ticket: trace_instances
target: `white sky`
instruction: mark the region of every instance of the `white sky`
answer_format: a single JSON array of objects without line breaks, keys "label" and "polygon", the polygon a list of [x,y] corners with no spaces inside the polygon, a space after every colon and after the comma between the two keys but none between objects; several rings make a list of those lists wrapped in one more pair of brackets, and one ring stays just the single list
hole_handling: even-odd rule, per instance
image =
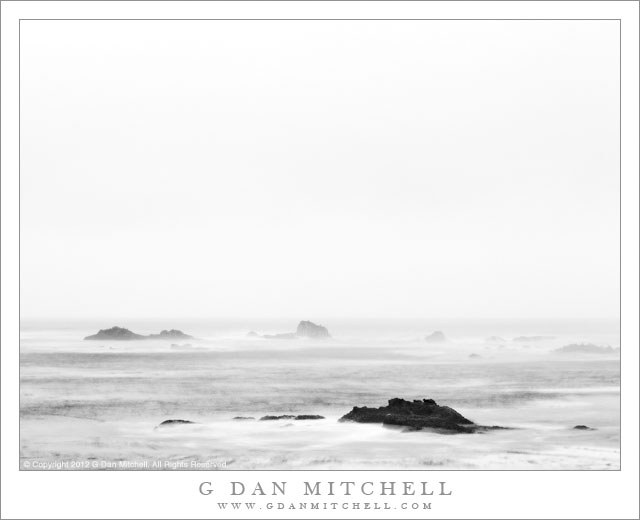
[{"label": "white sky", "polygon": [[619,64],[618,22],[324,21],[61,22],[25,21],[21,30],[21,308],[23,317],[363,317],[548,318],[616,317],[619,297]]}]

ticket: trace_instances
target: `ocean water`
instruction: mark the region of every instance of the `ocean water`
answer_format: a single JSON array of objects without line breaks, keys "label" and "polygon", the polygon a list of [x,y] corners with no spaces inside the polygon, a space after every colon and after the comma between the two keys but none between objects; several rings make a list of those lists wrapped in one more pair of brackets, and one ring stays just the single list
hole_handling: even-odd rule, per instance
[{"label": "ocean water", "polygon": [[[332,332],[331,340],[246,338],[248,330],[266,333],[295,331],[297,320],[272,322],[243,320],[221,322],[201,320],[188,322],[74,323],[23,322],[21,326],[20,387],[20,451],[22,469],[425,469],[614,470],[620,468],[620,360],[618,354],[557,354],[554,349],[573,342],[620,346],[617,324],[605,321],[537,323],[533,322],[321,321]],[[341,423],[337,420],[354,406],[382,406],[391,398],[430,399],[452,407],[476,423],[512,428],[475,434],[443,434],[429,431],[409,432],[376,424]],[[176,327],[199,338],[194,340],[82,341],[84,336],[117,324],[144,335]],[[270,414],[321,414],[326,419],[310,421],[283,421],[233,420],[235,416],[259,417]],[[423,338],[435,329],[443,330],[449,340],[443,343],[429,343]],[[185,419],[196,424],[157,428],[166,419]],[[174,350],[170,344],[191,344],[191,350]],[[513,341],[519,336],[546,336],[542,339]],[[572,429],[576,424],[595,428],[588,431]]]}]

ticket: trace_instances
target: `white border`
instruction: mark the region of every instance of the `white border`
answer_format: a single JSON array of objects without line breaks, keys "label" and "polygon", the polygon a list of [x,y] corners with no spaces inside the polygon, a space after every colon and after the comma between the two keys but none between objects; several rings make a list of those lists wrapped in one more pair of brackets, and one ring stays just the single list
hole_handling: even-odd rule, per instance
[{"label": "white border", "polygon": [[[638,220],[638,2],[550,2],[136,2],[3,2],[2,8],[2,215],[2,333],[1,337],[2,417],[2,518],[404,518],[638,518],[638,265]],[[19,345],[18,312],[18,18],[78,18],[505,18],[621,18],[622,26],[622,348],[622,470],[618,472],[376,472],[260,472],[142,473],[18,472],[18,357]],[[214,505],[223,499],[230,480],[257,481],[288,481],[289,490],[299,489],[303,480],[447,481],[454,495],[433,498],[431,511],[300,511],[272,510],[221,512]],[[198,494],[197,487],[204,480],[212,482],[216,494],[206,497]],[[372,496],[367,501],[385,502],[385,497]],[[291,491],[285,501],[297,499]]]}]

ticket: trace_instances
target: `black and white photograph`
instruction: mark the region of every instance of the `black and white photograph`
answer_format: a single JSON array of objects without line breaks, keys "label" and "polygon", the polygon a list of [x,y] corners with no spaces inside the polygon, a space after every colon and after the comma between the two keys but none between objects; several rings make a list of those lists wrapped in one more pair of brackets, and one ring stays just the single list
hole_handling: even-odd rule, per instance
[{"label": "black and white photograph", "polygon": [[407,471],[445,496],[450,486],[438,472],[542,472],[621,472],[623,415],[621,370],[637,363],[638,343],[622,335],[623,286],[637,294],[637,282],[622,276],[624,190],[622,120],[638,113],[622,107],[622,29],[621,16],[475,16],[475,11],[454,16],[375,16],[388,2],[370,2],[361,15],[321,16],[294,4],[289,16],[272,15],[250,2],[230,2],[234,15],[190,15],[199,2],[181,12],[174,2],[149,2],[144,15],[102,15],[98,5],[130,2],[70,2],[78,15],[37,14],[36,2],[3,2],[3,15],[17,4],[34,4],[16,23],[18,118],[12,119],[20,169],[9,173],[19,186],[15,194],[19,306],[14,302],[20,343],[1,346],[14,352],[16,441],[12,472],[47,475],[144,472],[189,473],[204,496],[201,474],[234,472],[232,491],[272,490],[266,471],[324,471],[315,480],[340,480],[333,472],[352,471],[369,481],[375,471]]}]

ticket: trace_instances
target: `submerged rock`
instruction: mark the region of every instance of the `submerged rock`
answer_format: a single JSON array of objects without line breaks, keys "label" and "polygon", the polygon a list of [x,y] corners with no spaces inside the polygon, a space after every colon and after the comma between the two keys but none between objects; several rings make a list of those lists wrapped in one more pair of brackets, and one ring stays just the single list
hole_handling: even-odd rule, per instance
[{"label": "submerged rock", "polygon": [[147,338],[142,335],[137,334],[125,328],[115,326],[108,329],[102,329],[96,334],[85,337],[84,340],[139,340]]},{"label": "submerged rock", "polygon": [[171,420],[166,420],[161,423],[157,426],[159,427],[174,426],[188,424],[197,424],[192,421],[179,419],[169,419]]},{"label": "submerged rock", "polygon": [[170,349],[172,350],[187,351],[206,350],[200,347],[194,347],[193,345],[189,344],[171,344]]},{"label": "submerged rock", "polygon": [[429,343],[439,343],[446,342],[447,338],[446,337],[442,331],[435,331],[429,335],[425,337],[425,341]]},{"label": "submerged rock", "polygon": [[511,341],[518,342],[527,342],[532,341],[532,342],[549,340],[554,339],[554,336],[518,336],[520,337],[516,337]]},{"label": "submerged rock", "polygon": [[325,419],[325,417],[318,415],[284,415],[276,416],[268,415],[260,418],[261,421],[274,420],[290,419],[297,420],[314,420]]},{"label": "submerged rock", "polygon": [[578,430],[588,431],[592,431],[596,429],[594,428],[592,428],[585,425],[577,425],[573,427],[573,429]]},{"label": "submerged rock", "polygon": [[377,408],[361,407],[355,407],[348,413],[338,420],[342,421],[351,421],[363,423],[381,423],[385,425],[404,426],[412,430],[433,429],[453,433],[471,433],[493,429],[498,427],[486,427],[477,425],[448,406],[441,406],[431,399],[409,401],[399,398],[389,399],[387,406]]},{"label": "submerged rock", "polygon": [[263,336],[264,338],[269,339],[296,339],[296,336],[297,337],[295,333],[279,333],[281,334],[265,335]]}]

